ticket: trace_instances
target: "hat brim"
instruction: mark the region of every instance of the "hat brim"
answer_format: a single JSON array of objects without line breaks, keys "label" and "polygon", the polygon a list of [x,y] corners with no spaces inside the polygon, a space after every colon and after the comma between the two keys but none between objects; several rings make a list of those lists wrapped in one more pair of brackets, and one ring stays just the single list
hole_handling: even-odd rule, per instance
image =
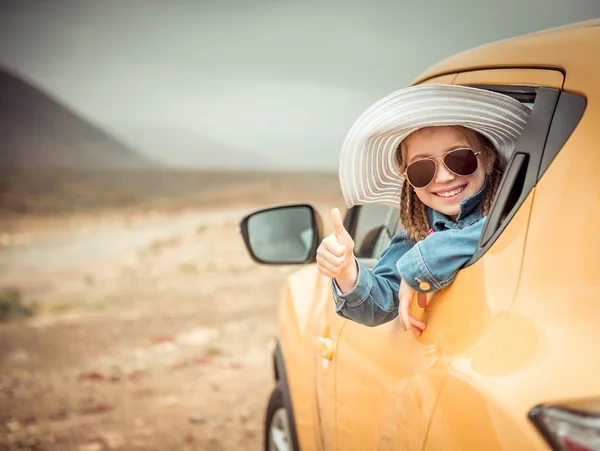
[{"label": "hat brim", "polygon": [[476,131],[487,137],[498,151],[502,164],[506,164],[510,157],[530,115],[529,108],[509,96],[482,89],[454,85],[424,84],[399,90],[378,101],[361,114],[345,137],[340,154],[339,175],[343,197],[348,208],[361,204],[374,203],[387,204],[398,208],[403,178],[395,162],[395,153],[402,141],[408,136],[419,129],[432,126],[462,126]]}]

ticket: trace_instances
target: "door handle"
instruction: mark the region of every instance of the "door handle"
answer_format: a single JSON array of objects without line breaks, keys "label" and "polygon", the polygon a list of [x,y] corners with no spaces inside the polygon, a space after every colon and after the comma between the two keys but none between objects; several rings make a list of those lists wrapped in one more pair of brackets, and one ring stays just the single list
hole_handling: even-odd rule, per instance
[{"label": "door handle", "polygon": [[320,356],[325,359],[331,361],[334,355],[334,351],[333,340],[329,338],[323,337],[317,337],[317,351]]}]

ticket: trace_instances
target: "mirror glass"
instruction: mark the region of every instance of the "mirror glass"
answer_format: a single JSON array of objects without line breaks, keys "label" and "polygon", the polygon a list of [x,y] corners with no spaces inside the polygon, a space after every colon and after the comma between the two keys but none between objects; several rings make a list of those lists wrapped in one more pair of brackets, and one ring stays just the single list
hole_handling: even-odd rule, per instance
[{"label": "mirror glass", "polygon": [[291,206],[272,210],[262,211],[249,217],[247,224],[249,243],[251,250],[257,258],[266,262],[291,263],[301,263],[306,261],[313,246],[315,230],[313,228],[313,221],[312,210],[305,206]]}]

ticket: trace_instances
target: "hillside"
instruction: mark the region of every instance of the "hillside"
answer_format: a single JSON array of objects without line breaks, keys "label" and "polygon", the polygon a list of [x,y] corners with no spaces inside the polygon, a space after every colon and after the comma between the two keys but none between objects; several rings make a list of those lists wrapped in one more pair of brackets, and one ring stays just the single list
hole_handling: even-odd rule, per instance
[{"label": "hillside", "polygon": [[80,117],[64,105],[49,95],[13,73],[0,69],[0,167],[37,168],[141,168],[156,167],[155,163],[137,153],[91,123]]}]

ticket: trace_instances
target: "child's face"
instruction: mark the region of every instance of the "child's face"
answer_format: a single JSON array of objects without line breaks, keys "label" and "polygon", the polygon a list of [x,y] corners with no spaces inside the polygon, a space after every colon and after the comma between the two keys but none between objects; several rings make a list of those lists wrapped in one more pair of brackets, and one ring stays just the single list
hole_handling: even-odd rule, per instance
[{"label": "child's face", "polygon": [[[442,213],[455,220],[460,211],[460,203],[478,192],[482,187],[485,180],[485,171],[480,161],[475,172],[469,176],[459,176],[449,171],[443,163],[440,155],[437,161],[437,172],[433,181],[426,188],[414,189],[419,199],[427,206]],[[413,161],[430,156],[438,155],[457,148],[472,148],[460,128],[450,127],[428,127],[417,131],[410,135],[405,142],[407,151],[407,165]],[[482,149],[471,149],[477,152]]]}]

